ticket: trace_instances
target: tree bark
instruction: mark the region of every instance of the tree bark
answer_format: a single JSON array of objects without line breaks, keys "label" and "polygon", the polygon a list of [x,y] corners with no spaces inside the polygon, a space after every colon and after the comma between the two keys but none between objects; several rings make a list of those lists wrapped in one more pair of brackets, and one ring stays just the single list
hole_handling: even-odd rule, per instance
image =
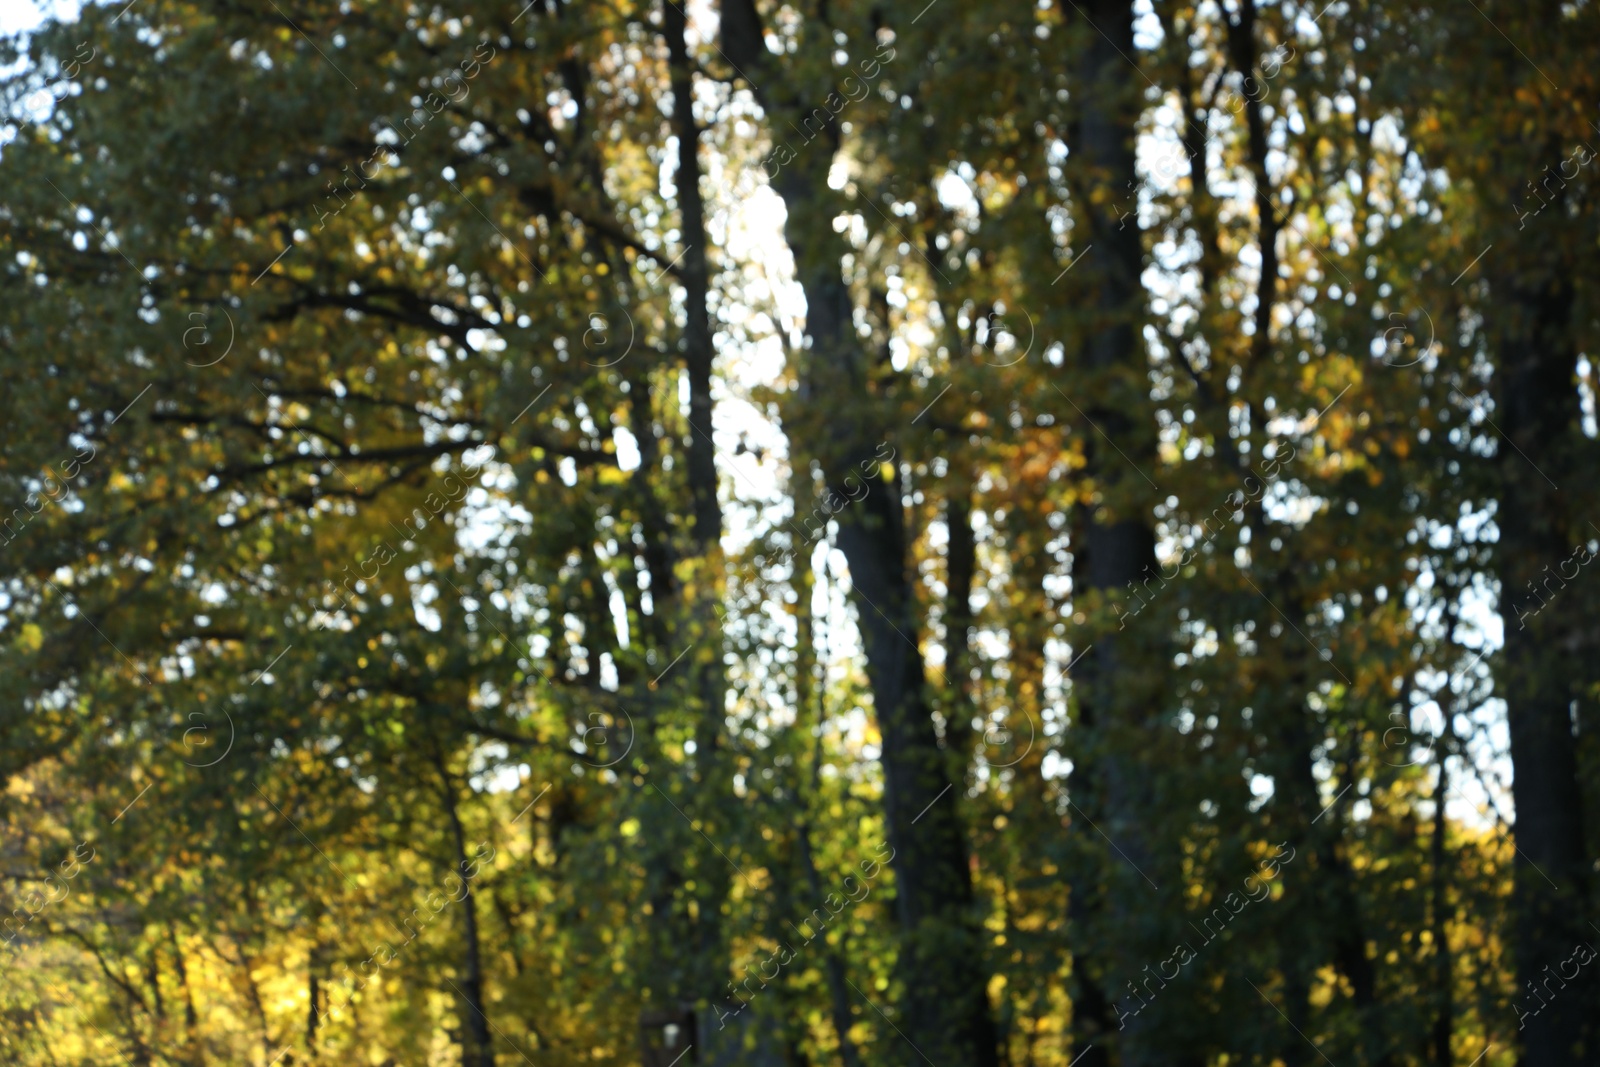
[{"label": "tree bark", "polygon": [[[1569,332],[1574,296],[1569,273],[1530,256],[1515,271],[1502,260],[1490,286],[1499,312],[1497,421],[1503,436],[1496,462],[1500,475],[1498,573],[1505,630],[1502,670],[1514,771],[1516,956],[1521,1001],[1536,1005],[1529,987],[1544,989],[1545,968],[1555,968],[1593,934],[1582,920],[1588,897],[1582,789],[1578,777],[1573,719],[1583,668],[1573,641],[1583,626],[1582,594],[1564,591],[1549,578],[1587,535],[1558,486],[1575,474],[1581,414],[1574,380],[1576,356]],[[1560,989],[1524,1028],[1525,1067],[1558,1067],[1587,1061],[1578,1050],[1592,1006],[1594,980],[1585,968],[1570,989]],[[1546,604],[1519,620],[1519,607]],[[1524,245],[1539,239],[1537,233],[1524,236]]]},{"label": "tree bark", "polygon": [[[1073,150],[1081,161],[1082,216],[1088,227],[1088,245],[1081,254],[1091,314],[1079,365],[1094,394],[1071,396],[1062,420],[1081,429],[1087,462],[1082,475],[1097,496],[1076,506],[1072,533],[1074,601],[1111,595],[1142,579],[1155,562],[1153,531],[1146,517],[1143,468],[1132,469],[1152,453],[1142,415],[1145,409],[1144,358],[1135,323],[1140,315],[1142,242],[1136,211],[1127,213],[1137,182],[1133,141],[1140,108],[1131,5],[1127,0],[1093,0],[1082,8],[1080,77],[1083,97]],[[1143,872],[1152,869],[1147,834],[1135,798],[1140,788],[1135,758],[1127,741],[1145,716],[1134,634],[1100,628],[1074,670],[1075,721],[1090,757],[1078,762],[1071,781],[1074,802]],[[1081,875],[1073,880],[1073,911],[1111,927],[1117,971],[1137,974],[1140,952],[1127,933],[1148,924],[1134,916],[1156,902],[1136,895],[1155,892],[1135,872],[1108,868],[1113,878],[1130,880],[1126,892],[1111,886],[1093,906],[1083,898],[1092,892]],[[1080,981],[1083,1027],[1075,1009],[1075,1039],[1114,1050],[1117,1061],[1130,1067],[1158,1062],[1158,1037],[1151,1017],[1135,1017],[1109,1031],[1111,1005],[1087,973]],[[1074,827],[1073,833],[1092,834],[1087,825]]]},{"label": "tree bark", "polygon": [[699,131],[693,115],[693,67],[686,40],[687,17],[681,0],[663,0],[664,34],[668,48],[673,106],[671,120],[679,154],[675,181],[680,218],[680,235],[683,243],[681,279],[685,287],[686,323],[684,333],[685,362],[690,386],[688,460],[688,474],[694,505],[693,537],[703,553],[720,539],[722,518],[718,498],[712,418],[711,384],[713,355],[711,326],[708,311],[709,284],[704,205],[700,188]]},{"label": "tree bark", "polygon": [[[689,386],[687,468],[694,513],[692,536],[694,563],[700,572],[691,580],[695,595],[687,606],[691,625],[677,630],[679,641],[695,643],[685,664],[698,704],[694,763],[700,778],[694,809],[712,839],[723,837],[733,792],[720,767],[727,685],[721,618],[724,561],[721,548],[722,516],[719,502],[712,414],[713,335],[708,303],[710,288],[704,201],[701,193],[700,132],[693,111],[695,61],[688,50],[686,9],[682,0],[663,0],[663,33],[667,47],[673,104],[671,120],[678,147],[676,189],[683,247],[680,277],[685,287],[684,357]],[[690,982],[695,1001],[708,1003],[720,995],[728,967],[722,912],[732,878],[725,864],[709,865],[697,880],[702,884],[694,935],[696,944]]]},{"label": "tree bark", "polygon": [[[1439,739],[1436,759],[1437,780],[1434,792],[1434,810],[1430,851],[1432,874],[1430,917],[1434,953],[1436,1012],[1431,1037],[1433,1067],[1453,1067],[1452,1037],[1454,1018],[1453,982],[1453,962],[1449,939],[1449,925],[1454,916],[1454,909],[1449,900],[1449,856],[1446,836],[1448,825],[1446,816],[1449,782],[1447,761],[1450,747],[1445,742],[1454,732],[1448,726]],[[1453,716],[1456,709],[1447,707],[1446,714]]]},{"label": "tree bark", "polygon": [[[972,480],[964,473],[951,473],[945,519],[948,537],[946,578],[947,582],[945,618],[945,659],[944,672],[948,685],[945,733],[947,748],[964,753],[970,750],[973,682],[971,678],[970,631],[974,621],[971,606],[971,593],[976,567],[976,550],[971,511]],[[955,772],[964,774],[965,766],[958,766]]]},{"label": "tree bark", "polygon": [[464,896],[461,901],[463,950],[460,994],[465,1001],[467,1010],[462,1012],[462,1062],[465,1067],[494,1067],[494,1054],[490,1029],[483,996],[484,977],[481,956],[481,941],[474,894],[468,873],[470,865],[467,857],[465,831],[459,815],[455,786],[441,755],[437,759],[437,768],[441,777],[445,810],[449,822],[457,875],[462,879]]},{"label": "tree bark", "polygon": [[[796,468],[815,457],[832,488],[860,479],[866,495],[836,514],[839,547],[847,559],[882,746],[885,817],[896,878],[896,912],[902,938],[898,958],[906,1031],[934,1062],[993,1067],[997,1063],[996,1036],[988,998],[988,972],[955,786],[934,725],[918,637],[922,630],[903,507],[897,457],[868,385],[868,358],[854,332],[852,295],[840,269],[847,248],[832,229],[832,218],[850,203],[828,188],[827,175],[841,132],[831,118],[792,162],[780,169],[773,184],[789,210],[784,230],[806,299],[809,350],[796,354],[802,365],[802,394],[795,413],[807,419],[805,431],[789,426],[790,438],[804,444]],[[769,59],[752,0],[728,0],[723,7],[724,52],[740,70],[760,83],[753,88],[777,131],[784,117],[808,109],[802,89],[784,82],[785,69]]]}]

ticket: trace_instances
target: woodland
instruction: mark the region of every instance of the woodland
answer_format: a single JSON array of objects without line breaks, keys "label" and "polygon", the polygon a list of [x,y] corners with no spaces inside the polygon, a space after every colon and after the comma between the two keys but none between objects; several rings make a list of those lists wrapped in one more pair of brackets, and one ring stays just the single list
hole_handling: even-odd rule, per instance
[{"label": "woodland", "polygon": [[1600,566],[1596,344],[1600,334],[1600,6],[1592,0],[119,0],[42,10],[0,50],[0,1063],[22,1067],[570,1067],[1556,1067],[1600,1063]]}]

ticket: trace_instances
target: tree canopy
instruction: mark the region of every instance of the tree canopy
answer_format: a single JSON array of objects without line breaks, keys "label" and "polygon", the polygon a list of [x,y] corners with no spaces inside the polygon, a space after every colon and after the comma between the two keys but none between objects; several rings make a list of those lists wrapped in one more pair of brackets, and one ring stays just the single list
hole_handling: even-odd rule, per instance
[{"label": "tree canopy", "polygon": [[1595,1061],[1599,1040],[1600,681],[1596,380],[1600,14],[1593,3],[1238,0],[516,0],[509,2],[138,0],[54,13],[4,42],[0,147],[0,378],[9,401],[0,470],[0,1060],[21,1065],[778,1065],[1562,1067]]}]

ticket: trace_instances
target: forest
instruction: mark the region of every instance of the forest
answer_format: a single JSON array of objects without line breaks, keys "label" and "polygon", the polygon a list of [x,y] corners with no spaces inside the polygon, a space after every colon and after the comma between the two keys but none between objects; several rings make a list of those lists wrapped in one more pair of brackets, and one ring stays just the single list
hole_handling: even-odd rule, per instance
[{"label": "forest", "polygon": [[1573,0],[3,0],[0,31],[0,1063],[26,1067],[1550,1067],[1600,1063],[1600,371],[1600,3]]}]

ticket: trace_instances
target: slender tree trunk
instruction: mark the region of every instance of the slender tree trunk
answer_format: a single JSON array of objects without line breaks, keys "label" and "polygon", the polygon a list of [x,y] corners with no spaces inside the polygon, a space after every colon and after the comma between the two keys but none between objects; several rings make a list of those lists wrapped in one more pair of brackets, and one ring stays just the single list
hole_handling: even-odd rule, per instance
[{"label": "slender tree trunk", "polygon": [[481,942],[474,892],[468,874],[470,866],[466,849],[466,836],[459,814],[455,785],[441,755],[437,755],[436,765],[441,777],[445,810],[449,822],[457,874],[462,880],[464,897],[459,903],[462,916],[462,969],[459,993],[466,1003],[462,1014],[462,1062],[465,1067],[494,1067],[494,1050],[483,993],[484,977],[481,956]]},{"label": "slender tree trunk", "polygon": [[[1434,812],[1430,846],[1432,874],[1431,899],[1431,932],[1434,951],[1436,1013],[1431,1035],[1433,1067],[1453,1067],[1452,1039],[1454,1016],[1452,955],[1449,940],[1449,927],[1455,911],[1449,901],[1449,858],[1446,835],[1448,826],[1446,812],[1449,784],[1447,759],[1450,751],[1444,740],[1453,733],[1448,728],[1438,741],[1437,759],[1437,780],[1434,792]],[[1454,709],[1447,709],[1447,714],[1454,715]]]},{"label": "slender tree trunk", "polygon": [[[689,386],[687,471],[694,511],[692,538],[696,574],[691,580],[696,597],[687,606],[691,624],[677,631],[678,640],[691,645],[685,666],[698,701],[694,762],[700,776],[694,807],[709,837],[727,839],[730,822],[726,816],[733,797],[719,754],[725,729],[727,684],[721,621],[725,566],[721,546],[722,524],[713,434],[712,370],[714,354],[709,305],[710,284],[705,209],[701,188],[700,133],[693,111],[695,62],[689,51],[684,0],[663,0],[663,33],[668,50],[672,106],[671,122],[678,148],[676,187],[683,247],[680,276],[685,287],[684,357]],[[720,996],[728,970],[726,934],[721,918],[732,875],[724,863],[711,864],[700,877],[690,998],[708,1002]]]},{"label": "slender tree trunk", "polygon": [[[829,989],[832,1020],[840,1046],[840,1059],[846,1067],[861,1067],[860,1054],[850,1036],[850,1029],[852,1025],[851,1000],[843,961],[833,947],[827,943],[825,934],[819,934]],[[809,825],[802,820],[797,829],[797,838],[808,886],[815,900],[823,900],[825,892],[818,874],[811,845]]]},{"label": "slender tree trunk", "polygon": [[669,631],[662,611],[676,596],[676,581],[672,567],[673,555],[669,524],[663,509],[655,494],[654,483],[660,476],[660,441],[656,430],[650,378],[636,367],[626,368],[629,387],[629,425],[640,453],[639,481],[637,493],[645,543],[641,551],[649,578],[650,614],[642,618],[643,640],[665,657],[659,661],[663,669],[673,655],[663,647]]},{"label": "slender tree trunk", "polygon": [[[936,1062],[991,1067],[997,1063],[995,1031],[988,998],[988,973],[955,787],[934,725],[918,638],[923,630],[902,503],[897,457],[867,386],[867,357],[854,333],[852,296],[840,270],[846,247],[832,229],[832,217],[848,205],[825,181],[841,132],[833,121],[773,181],[788,210],[785,232],[807,302],[808,351],[796,354],[802,364],[802,398],[792,410],[810,429],[787,425],[802,460],[816,458],[832,488],[865,483],[865,496],[836,515],[839,547],[848,561],[882,747],[885,817],[896,876],[896,912],[903,938],[897,963],[903,987],[904,1024],[922,1053]],[[787,68],[769,60],[752,0],[729,0],[722,6],[724,51],[757,85],[753,86],[775,126],[807,104],[784,80]],[[827,411],[808,403],[826,398]]]},{"label": "slender tree trunk", "polygon": [[972,625],[971,592],[976,566],[976,553],[971,511],[972,480],[964,472],[952,473],[945,516],[948,536],[946,580],[947,584],[945,619],[945,659],[944,672],[947,683],[946,719],[945,732],[947,748],[962,757],[952,773],[965,777],[965,757],[971,746],[972,690],[970,646]]},{"label": "slender tree trunk", "polygon": [[[796,552],[794,585],[801,607],[798,617],[798,638],[795,668],[797,707],[802,710],[815,708],[809,790],[800,788],[797,780],[795,792],[800,810],[796,835],[808,885],[815,900],[823,900],[823,894],[810,839],[810,814],[821,802],[824,730],[827,719],[827,668],[825,651],[820,663],[816,652],[819,641],[813,607],[815,580],[808,553],[801,549]],[[844,1067],[861,1067],[860,1053],[849,1034],[853,1023],[852,1002],[843,958],[824,939],[822,947],[830,1001],[829,1005]]]},{"label": "slender tree trunk", "polygon": [[[259,1032],[261,1048],[266,1058],[272,1057],[274,1044],[258,986],[254,978],[254,965],[241,936],[237,932],[229,930],[228,936],[233,944],[239,960],[238,967]],[[253,899],[248,895],[244,898],[252,920],[259,920]]]},{"label": "slender tree trunk", "polygon": [[[1303,639],[1285,634],[1282,639],[1288,664],[1279,758],[1287,765],[1278,780],[1289,804],[1288,837],[1293,847],[1315,860],[1283,875],[1295,898],[1289,906],[1303,929],[1316,929],[1320,915],[1333,915],[1331,946],[1308,938],[1285,946],[1283,964],[1291,1027],[1304,1031],[1310,1025],[1309,994],[1312,975],[1327,957],[1351,986],[1354,1005],[1364,1018],[1363,1043],[1376,1064],[1392,1063],[1378,1013],[1376,972],[1368,954],[1355,876],[1342,852],[1342,820],[1337,810],[1321,815],[1322,803],[1312,763],[1315,718],[1304,697],[1312,685]],[[1266,365],[1273,353],[1272,323],[1278,285],[1278,238],[1282,228],[1268,166],[1270,144],[1257,69],[1261,48],[1257,32],[1258,12],[1255,0],[1241,0],[1227,30],[1229,63],[1246,80],[1243,107],[1247,136],[1247,159],[1253,180],[1257,220],[1257,246],[1261,262],[1250,359],[1257,368]],[[1304,619],[1308,613],[1292,574],[1281,570],[1273,577],[1274,602],[1283,605],[1291,618]],[[1258,499],[1245,508],[1253,556],[1265,551],[1266,509]],[[1285,1034],[1285,1057],[1303,1058],[1305,1043],[1295,1034]],[[1226,451],[1242,475],[1249,472],[1229,438]],[[1201,154],[1195,165],[1204,166],[1203,143],[1196,148]],[[1214,233],[1214,219],[1208,218],[1209,231]]]},{"label": "slender tree trunk", "polygon": [[320,990],[317,976],[313,970],[308,976],[308,1006],[306,1030],[306,1041],[308,1052],[308,1057],[314,1061],[316,1057],[316,1033],[318,1022],[318,1004],[320,1000]]},{"label": "slender tree trunk", "polygon": [[167,929],[169,944],[173,953],[177,975],[184,997],[185,1044],[189,1058],[194,1063],[199,1064],[204,1062],[203,1052],[198,1040],[198,1019],[184,953],[175,926],[169,925]]},{"label": "slender tree trunk", "polygon": [[[1331,868],[1342,877],[1332,846],[1322,837],[1314,849],[1310,843],[1321,802],[1312,762],[1313,737],[1311,713],[1304,698],[1309,686],[1306,648],[1297,632],[1292,639],[1286,632],[1277,639],[1285,679],[1277,719],[1277,761],[1282,769],[1275,777],[1284,796],[1284,837],[1304,860],[1299,868],[1282,871],[1287,899],[1287,920],[1297,931],[1318,931],[1324,889],[1317,875]],[[1246,95],[1247,157],[1254,181],[1257,216],[1257,247],[1262,262],[1250,354],[1253,365],[1263,367],[1272,356],[1271,322],[1278,284],[1276,247],[1279,227],[1267,164],[1268,140],[1258,96]],[[1289,1065],[1310,1059],[1303,1041],[1294,1030],[1303,1033],[1310,1027],[1310,992],[1312,976],[1328,949],[1318,938],[1281,936],[1279,956],[1285,1011],[1291,1030],[1280,1035],[1279,1056]],[[1253,0],[1246,0],[1228,26],[1229,62],[1246,78],[1253,77],[1257,48],[1255,34],[1256,9]],[[1259,560],[1268,545],[1266,508],[1259,498],[1245,505],[1244,526],[1249,529],[1252,558]],[[1285,605],[1292,619],[1306,616],[1291,577],[1280,569],[1272,578],[1273,602]],[[1242,478],[1251,472],[1224,424],[1217,431],[1224,455]],[[1205,226],[1209,239],[1216,240],[1215,206],[1207,196]],[[1195,131],[1199,157],[1194,165],[1204,167],[1203,131]],[[1202,387],[1202,395],[1218,409],[1216,394]],[[1361,980],[1352,978],[1353,987],[1363,988]]]},{"label": "slender tree trunk", "polygon": [[[1258,239],[1257,244],[1261,262],[1257,304],[1253,323],[1252,354],[1257,365],[1261,364],[1271,345],[1271,327],[1278,273],[1277,240],[1280,228],[1267,162],[1269,149],[1268,134],[1260,99],[1259,82],[1256,77],[1256,61],[1259,51],[1256,35],[1257,10],[1255,0],[1240,0],[1238,13],[1227,25],[1230,58],[1236,70],[1245,80],[1246,91],[1244,109],[1257,213]],[[1196,166],[1205,167],[1204,147]]]},{"label": "slender tree trunk", "polygon": [[[1079,362],[1093,395],[1069,395],[1062,421],[1080,430],[1088,461],[1082,476],[1097,495],[1076,507],[1073,534],[1074,599],[1113,598],[1129,585],[1142,579],[1154,563],[1154,535],[1146,516],[1145,471],[1153,454],[1145,421],[1144,353],[1138,341],[1143,250],[1136,212],[1127,213],[1137,186],[1134,146],[1141,80],[1133,41],[1133,9],[1128,0],[1095,0],[1084,5],[1077,37],[1084,45],[1079,68],[1083,93],[1073,149],[1081,161],[1082,213],[1088,232],[1082,257],[1092,316]],[[1131,740],[1153,702],[1142,699],[1151,683],[1136,661],[1136,641],[1125,631],[1101,627],[1074,670],[1075,718],[1090,758],[1079,763],[1071,781],[1074,802],[1086,816],[1073,832],[1089,835],[1091,819],[1142,872],[1152,870],[1151,852],[1136,797],[1142,790]],[[1130,939],[1132,931],[1148,927],[1142,917],[1162,900],[1140,873],[1114,866],[1102,900],[1091,907],[1084,898],[1091,891],[1080,876],[1073,883],[1073,909],[1113,932],[1111,964],[1120,972],[1137,975],[1145,946]],[[1133,1067],[1159,1062],[1153,1015],[1134,1016],[1107,1033],[1110,1007],[1087,973],[1080,981],[1081,1041],[1115,1047],[1120,1063]]]},{"label": "slender tree trunk", "polygon": [[839,545],[848,562],[882,743],[886,817],[896,876],[896,904],[904,938],[900,961],[908,1021],[937,1048],[965,1063],[994,1064],[995,1036],[988,1002],[986,973],[955,783],[950,780],[925,691],[924,663],[915,639],[921,628],[903,532],[899,475],[873,474],[866,497],[839,517]]},{"label": "slender tree trunk", "polygon": [[718,498],[712,418],[711,382],[713,358],[712,335],[708,312],[709,280],[704,204],[700,187],[701,169],[699,158],[700,135],[693,113],[693,66],[686,40],[686,13],[682,0],[664,0],[664,34],[669,52],[670,82],[673,96],[672,125],[678,147],[676,186],[683,246],[681,278],[686,290],[685,358],[690,387],[688,461],[689,482],[694,503],[694,538],[703,553],[720,538],[722,518]]},{"label": "slender tree trunk", "polygon": [[318,1026],[320,1020],[319,1005],[321,994],[318,972],[320,963],[318,947],[313,947],[307,962],[307,979],[308,1001],[305,1039],[308,1058],[313,1062],[317,1059],[316,1038]]}]

